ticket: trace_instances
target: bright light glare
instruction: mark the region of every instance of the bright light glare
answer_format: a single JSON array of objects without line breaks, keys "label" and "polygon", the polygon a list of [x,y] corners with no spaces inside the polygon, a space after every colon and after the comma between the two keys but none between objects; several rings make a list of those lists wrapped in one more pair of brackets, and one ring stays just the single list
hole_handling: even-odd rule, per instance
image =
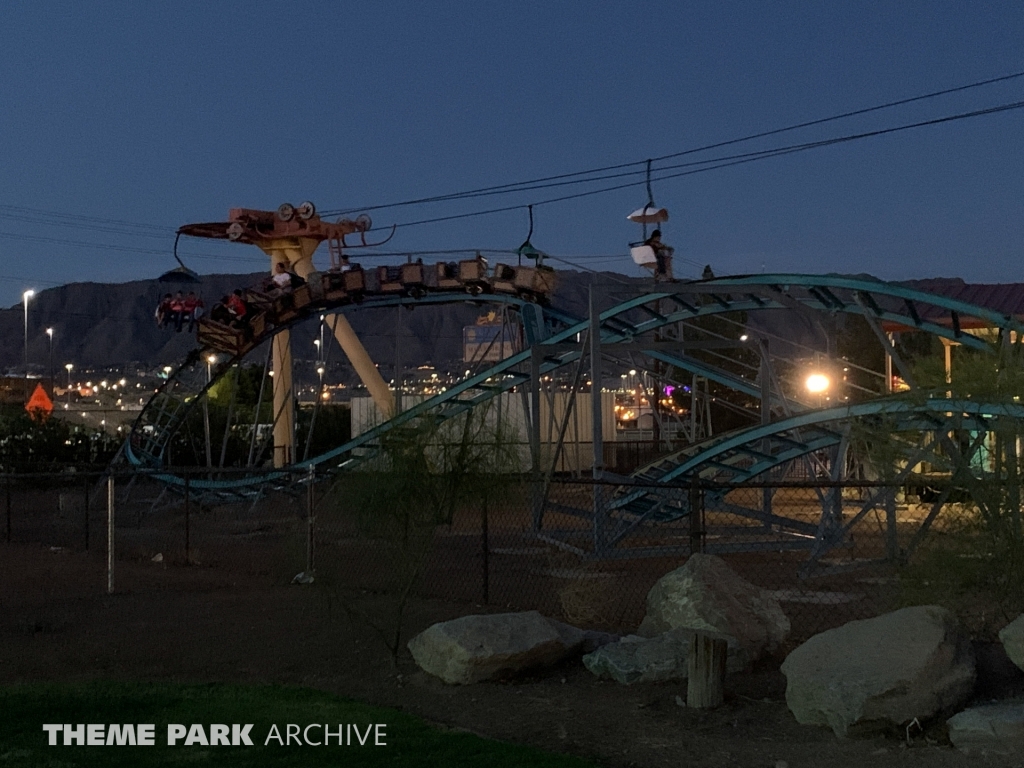
[{"label": "bright light glare", "polygon": [[830,380],[826,375],[819,373],[813,373],[808,376],[806,380],[805,385],[808,391],[813,394],[818,394],[826,391],[830,385]]}]

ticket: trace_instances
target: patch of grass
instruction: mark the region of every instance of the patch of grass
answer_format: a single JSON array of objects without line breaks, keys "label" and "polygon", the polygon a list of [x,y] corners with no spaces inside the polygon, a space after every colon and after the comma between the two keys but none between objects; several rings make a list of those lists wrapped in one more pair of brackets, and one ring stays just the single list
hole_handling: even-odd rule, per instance
[{"label": "patch of grass", "polygon": [[[94,683],[82,685],[33,684],[0,688],[0,765],[4,768],[144,766],[173,766],[195,764],[226,766],[402,766],[500,767],[581,768],[592,765],[583,760],[481,738],[470,734],[444,731],[396,710],[374,707],[318,691],[274,686],[254,686]],[[58,746],[48,746],[48,735],[42,728],[44,723],[156,724],[154,746],[63,746],[62,734],[57,735]],[[264,745],[274,723],[284,739],[289,722],[305,728],[308,724],[357,724],[362,732],[368,724],[386,723],[386,746],[372,746],[372,735],[365,746],[338,746],[336,737],[329,746],[280,746],[275,739]],[[168,724],[203,724],[208,736],[211,724],[254,723],[249,734],[254,746],[184,746],[184,739],[172,747],[167,745]],[[311,729],[310,740],[322,741],[323,728]]]}]

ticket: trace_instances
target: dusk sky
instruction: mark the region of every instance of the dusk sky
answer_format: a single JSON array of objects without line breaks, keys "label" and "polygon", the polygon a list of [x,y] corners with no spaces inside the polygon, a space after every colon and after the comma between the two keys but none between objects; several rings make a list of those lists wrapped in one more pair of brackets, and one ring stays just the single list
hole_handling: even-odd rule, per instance
[{"label": "dusk sky", "polygon": [[[23,291],[78,281],[122,281],[153,278],[175,265],[171,253],[176,227],[189,222],[225,220],[230,207],[271,208],[310,199],[323,211],[352,209],[634,162],[1024,70],[1024,4],[1007,2],[546,2],[201,3],[7,2],[2,21],[0,100],[0,305],[14,305]],[[771,271],[868,273],[890,279],[956,275],[975,282],[1024,282],[1024,108],[654,182],[654,199],[672,212],[664,237],[677,250],[677,276],[696,276],[706,262],[719,274]],[[643,185],[535,208],[534,246],[589,268],[639,274],[628,258],[628,245],[641,231],[624,216],[647,201]],[[657,164],[666,165],[814,141],[1024,101],[1024,77]],[[386,252],[473,248],[514,250],[527,235],[527,210],[399,228]],[[534,202],[642,178],[632,176],[593,184],[371,211],[379,226]],[[254,247],[192,240],[180,246],[186,264],[203,274],[263,270],[268,261]]]}]

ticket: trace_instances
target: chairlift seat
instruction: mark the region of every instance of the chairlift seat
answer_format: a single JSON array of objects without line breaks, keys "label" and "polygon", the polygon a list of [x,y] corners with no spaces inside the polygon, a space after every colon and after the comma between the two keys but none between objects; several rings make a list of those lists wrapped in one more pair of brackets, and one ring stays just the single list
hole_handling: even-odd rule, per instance
[{"label": "chairlift seat", "polygon": [[633,260],[637,265],[653,269],[656,268],[657,262],[656,255],[653,248],[643,242],[630,244],[630,253]]}]

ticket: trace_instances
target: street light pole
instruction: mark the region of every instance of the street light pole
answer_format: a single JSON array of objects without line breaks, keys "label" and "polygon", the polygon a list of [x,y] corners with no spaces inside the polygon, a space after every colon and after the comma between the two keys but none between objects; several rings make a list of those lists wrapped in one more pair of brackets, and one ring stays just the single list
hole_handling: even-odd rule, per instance
[{"label": "street light pole", "polygon": [[212,469],[212,454],[209,409],[209,385],[212,380],[212,365],[216,362],[217,358],[213,355],[209,355],[206,359],[207,365],[207,390],[204,394],[203,404],[204,410],[204,421],[205,443],[207,467]]},{"label": "street light pole", "polygon": [[70,409],[71,382],[71,375],[73,368],[73,364],[69,363],[64,366],[66,367],[68,379],[67,392],[67,408]]},{"label": "street light pole", "polygon": [[51,396],[53,395],[54,389],[53,353],[53,337],[54,329],[50,327],[45,330],[48,337],[49,345],[48,375],[51,389]]},{"label": "street light pole", "polygon": [[28,377],[28,365],[29,361],[28,350],[28,301],[35,295],[35,291],[30,289],[25,291],[23,294],[24,318],[24,366],[26,380]]}]

